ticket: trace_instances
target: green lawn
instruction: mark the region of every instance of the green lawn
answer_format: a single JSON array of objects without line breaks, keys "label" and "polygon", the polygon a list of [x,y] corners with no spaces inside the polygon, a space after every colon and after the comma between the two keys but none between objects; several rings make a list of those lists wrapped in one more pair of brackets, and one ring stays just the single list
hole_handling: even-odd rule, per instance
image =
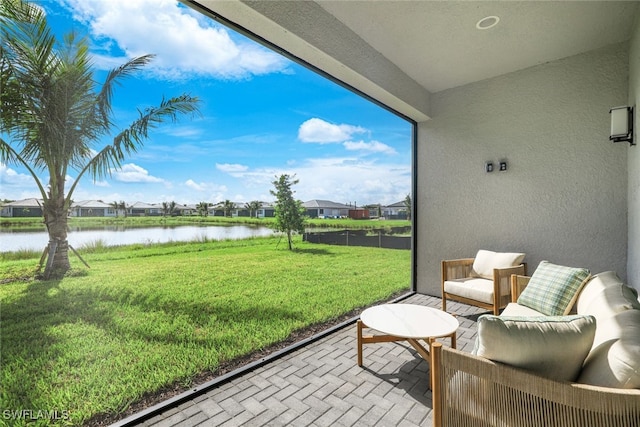
[{"label": "green lawn", "polygon": [[[297,251],[288,251],[282,242],[276,249],[277,237],[251,240],[124,247],[82,254],[92,268],[86,270],[72,254],[73,274],[60,281],[16,281],[0,284],[1,356],[1,384],[0,407],[4,410],[69,411],[70,419],[58,423],[79,425],[97,414],[121,412],[143,395],[177,383],[188,387],[196,374],[215,370],[219,364],[286,339],[293,331],[335,318],[354,309],[373,304],[409,287],[411,271],[410,251],[371,248],[316,245],[296,242]],[[1,262],[0,278],[18,277],[33,269],[38,259]],[[0,424],[8,421],[0,416]]]}]

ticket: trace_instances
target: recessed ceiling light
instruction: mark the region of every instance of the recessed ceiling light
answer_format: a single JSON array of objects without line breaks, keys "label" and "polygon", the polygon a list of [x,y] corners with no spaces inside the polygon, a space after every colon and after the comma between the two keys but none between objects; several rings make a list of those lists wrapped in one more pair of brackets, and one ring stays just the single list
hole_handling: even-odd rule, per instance
[{"label": "recessed ceiling light", "polygon": [[499,23],[500,19],[498,16],[487,16],[487,17],[480,19],[476,24],[476,28],[480,30],[484,30],[489,29],[495,26]]}]

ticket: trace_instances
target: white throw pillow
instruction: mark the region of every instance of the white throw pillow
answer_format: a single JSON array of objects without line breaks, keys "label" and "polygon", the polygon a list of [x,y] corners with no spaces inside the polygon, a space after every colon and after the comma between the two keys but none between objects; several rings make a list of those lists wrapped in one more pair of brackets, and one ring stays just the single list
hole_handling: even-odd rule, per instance
[{"label": "white throw pillow", "polygon": [[493,269],[498,268],[506,268],[521,265],[526,254],[522,253],[503,253],[484,250],[479,250],[474,259],[474,262],[472,267],[471,276],[493,280]]},{"label": "white throw pillow", "polygon": [[602,272],[595,275],[586,283],[579,294],[576,302],[577,312],[579,314],[584,314],[586,308],[591,302],[595,298],[605,289],[611,286],[619,285],[620,284],[624,284],[614,271],[605,271],[607,272]]},{"label": "white throw pillow", "polygon": [[587,306],[582,306],[582,311],[578,311],[579,314],[593,315],[600,322],[607,320],[610,317],[622,312],[630,310],[635,310],[640,312],[640,303],[637,299],[637,291],[621,283],[613,285],[601,290],[598,295],[591,299]]},{"label": "white throw pillow", "polygon": [[563,381],[574,381],[580,373],[584,361],[592,345],[596,328],[595,317],[578,315],[568,316],[509,317],[490,315],[482,315],[478,320],[478,333],[475,353],[488,359],[530,371],[535,374],[551,379]]},{"label": "white throw pillow", "polygon": [[[604,342],[591,352],[585,361],[584,367],[577,381],[581,383],[606,387],[629,389],[640,388],[640,343],[637,337],[626,336],[616,340],[612,340]],[[637,327],[635,333],[640,332]]]}]

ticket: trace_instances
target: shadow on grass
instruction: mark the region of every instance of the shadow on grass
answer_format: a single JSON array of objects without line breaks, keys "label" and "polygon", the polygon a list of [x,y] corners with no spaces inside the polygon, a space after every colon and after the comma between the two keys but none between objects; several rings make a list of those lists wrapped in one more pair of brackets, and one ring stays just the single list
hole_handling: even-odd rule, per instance
[{"label": "shadow on grass", "polygon": [[303,254],[322,255],[328,255],[335,256],[335,254],[328,250],[323,248],[298,248],[294,250],[296,251],[295,252]]},{"label": "shadow on grass", "polygon": [[[291,309],[284,306],[267,306],[258,301],[244,302],[243,307],[213,300],[178,302],[162,299],[158,294],[148,295],[124,289],[118,295],[102,293],[99,287],[68,287],[57,281],[34,281],[26,287],[18,299],[9,303],[3,302],[0,313],[2,332],[0,339],[2,355],[0,407],[14,411],[24,409],[59,411],[77,408],[84,413],[83,417],[95,415],[80,407],[88,396],[76,396],[72,390],[65,390],[67,381],[81,383],[83,378],[54,378],[49,372],[62,369],[68,364],[81,363],[76,373],[67,373],[72,377],[85,369],[109,370],[109,358],[117,358],[121,347],[133,342],[175,346],[175,353],[186,347],[203,347],[217,354],[218,363],[237,357],[242,354],[225,355],[225,349],[247,348],[251,351],[269,344],[273,321],[282,330],[295,329],[306,320],[300,309]],[[122,411],[136,396],[116,395],[113,402],[84,402],[90,407],[101,412]],[[100,374],[107,378],[131,377],[131,371],[126,373],[113,371]],[[101,350],[91,348],[91,343],[106,335],[110,344],[100,343]],[[99,330],[94,336],[83,337],[82,333]],[[166,360],[167,372],[173,372],[170,360]],[[46,407],[51,405],[68,405],[65,407]],[[86,344],[88,354],[81,354]],[[79,388],[93,387],[84,383]],[[75,425],[83,420],[73,419]],[[61,393],[55,392],[56,387],[62,389]],[[161,388],[168,384],[156,384]],[[174,382],[185,378],[174,378]]]}]

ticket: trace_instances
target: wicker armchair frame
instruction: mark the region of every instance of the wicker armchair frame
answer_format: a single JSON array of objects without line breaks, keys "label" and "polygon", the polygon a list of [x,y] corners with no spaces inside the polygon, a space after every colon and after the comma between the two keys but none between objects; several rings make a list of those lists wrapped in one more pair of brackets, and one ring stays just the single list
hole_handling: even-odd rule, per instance
[{"label": "wicker armchair frame", "polygon": [[575,427],[638,427],[640,423],[640,389],[617,389],[556,381],[534,375],[528,372],[443,346],[442,343],[433,343],[431,355],[431,364],[433,387],[433,426],[438,427],[519,427],[542,426]]}]

